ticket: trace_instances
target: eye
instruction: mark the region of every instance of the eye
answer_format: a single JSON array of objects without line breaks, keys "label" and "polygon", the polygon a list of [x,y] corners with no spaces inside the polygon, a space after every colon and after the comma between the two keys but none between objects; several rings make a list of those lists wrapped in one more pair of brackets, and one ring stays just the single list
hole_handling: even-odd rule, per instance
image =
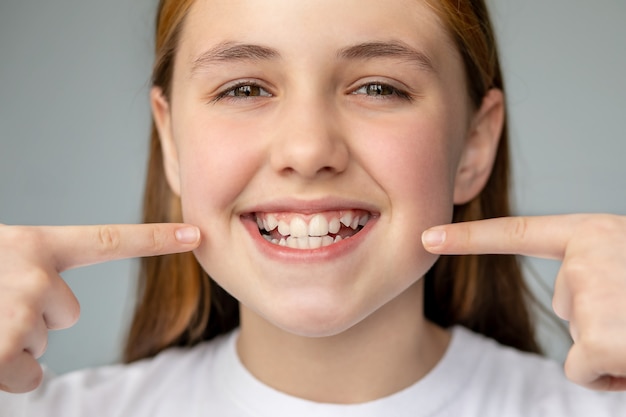
[{"label": "eye", "polygon": [[272,94],[264,88],[257,84],[252,82],[241,82],[229,87],[221,92],[215,97],[214,101],[218,101],[222,99],[243,99],[259,97],[272,97]]},{"label": "eye", "polygon": [[369,97],[382,98],[393,98],[394,96],[399,98],[410,99],[410,96],[405,92],[397,88],[385,83],[374,82],[363,85],[352,92],[352,94],[357,95],[364,95]]}]

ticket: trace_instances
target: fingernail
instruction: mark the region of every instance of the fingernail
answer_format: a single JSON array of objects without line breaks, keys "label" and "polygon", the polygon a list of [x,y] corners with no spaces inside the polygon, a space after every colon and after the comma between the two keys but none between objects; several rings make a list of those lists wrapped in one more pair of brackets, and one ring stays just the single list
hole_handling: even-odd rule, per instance
[{"label": "fingernail", "polygon": [[428,230],[423,233],[422,237],[422,241],[424,246],[433,247],[439,246],[445,242],[446,236],[446,232],[442,230]]},{"label": "fingernail", "polygon": [[175,231],[175,237],[179,243],[190,244],[195,243],[199,240],[200,236],[200,230],[196,227],[184,227]]}]

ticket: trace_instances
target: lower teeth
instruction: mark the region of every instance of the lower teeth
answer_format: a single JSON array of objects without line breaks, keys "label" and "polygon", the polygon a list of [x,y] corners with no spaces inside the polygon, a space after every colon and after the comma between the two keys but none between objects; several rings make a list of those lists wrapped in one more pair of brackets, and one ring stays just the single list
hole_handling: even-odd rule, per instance
[{"label": "lower teeth", "polygon": [[317,248],[329,246],[342,240],[342,237],[338,235],[334,238],[328,235],[321,237],[310,236],[302,237],[294,237],[290,236],[286,238],[277,239],[267,235],[262,236],[269,242],[276,245],[283,246],[295,249],[317,249]]}]

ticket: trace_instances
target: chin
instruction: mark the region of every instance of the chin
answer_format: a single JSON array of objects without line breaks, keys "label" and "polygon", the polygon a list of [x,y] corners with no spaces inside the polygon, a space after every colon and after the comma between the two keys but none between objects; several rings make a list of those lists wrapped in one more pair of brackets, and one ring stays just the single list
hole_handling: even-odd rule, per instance
[{"label": "chin", "polygon": [[347,303],[345,299],[324,300],[324,298],[311,296],[306,299],[293,299],[288,303],[275,304],[267,314],[262,314],[263,318],[272,325],[286,332],[299,336],[313,338],[319,338],[335,336],[353,327],[377,310],[381,306],[363,306]]}]

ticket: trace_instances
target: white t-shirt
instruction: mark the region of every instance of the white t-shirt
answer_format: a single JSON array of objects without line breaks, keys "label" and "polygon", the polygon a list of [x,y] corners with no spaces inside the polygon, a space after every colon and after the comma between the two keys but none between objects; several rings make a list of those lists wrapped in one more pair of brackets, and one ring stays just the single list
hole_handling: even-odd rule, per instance
[{"label": "white t-shirt", "polygon": [[140,417],[188,417],[203,416],[236,417],[318,417],[322,416],[353,417],[388,416],[475,417],[583,416],[587,417],[626,416],[626,393],[598,393],[581,388],[567,381],[559,365],[541,357],[516,351],[460,327],[452,328],[452,340],[443,358],[430,373],[413,385],[393,395],[367,403],[352,405],[320,404],[285,395],[259,382],[243,366],[238,358],[235,346],[237,331],[189,349],[168,349],[154,358],[133,363],[78,371],[47,380],[34,392],[20,395],[0,394],[0,417],[107,417],[111,416]]}]

